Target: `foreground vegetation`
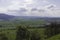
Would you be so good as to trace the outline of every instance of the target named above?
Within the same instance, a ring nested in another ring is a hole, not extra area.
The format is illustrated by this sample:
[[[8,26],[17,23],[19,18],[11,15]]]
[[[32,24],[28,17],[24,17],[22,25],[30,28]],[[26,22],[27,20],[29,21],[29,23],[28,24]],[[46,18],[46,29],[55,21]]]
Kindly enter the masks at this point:
[[[41,24],[44,24],[45,22],[43,23],[43,22],[39,21],[38,22],[35,22],[35,24],[34,24],[34,22],[31,21],[29,22],[29,21],[23,23],[22,21],[21,24],[19,23],[20,24],[12,23],[12,22],[0,22],[0,40],[60,40],[60,30],[59,29],[60,29],[60,24],[57,24],[57,23],[52,23],[50,25],[45,25],[44,27],[39,26],[39,27],[34,27],[33,25],[38,25],[38,24],[41,25]],[[31,25],[32,27],[30,27]],[[19,26],[19,25],[21,25]],[[26,23],[26,24],[25,23]],[[28,24],[29,23],[29,24]],[[25,24],[25,25],[24,24]],[[57,29],[58,29],[58,30]]]

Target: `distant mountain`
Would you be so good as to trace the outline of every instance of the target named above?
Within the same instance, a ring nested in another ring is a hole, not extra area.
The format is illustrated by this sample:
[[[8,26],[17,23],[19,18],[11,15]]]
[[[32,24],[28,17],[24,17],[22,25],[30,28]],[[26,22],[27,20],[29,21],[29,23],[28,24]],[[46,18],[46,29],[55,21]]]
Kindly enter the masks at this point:
[[[9,20],[15,17],[15,16],[5,14],[1,13],[0,14],[0,20]]]
[[[6,20],[4,21],[9,20],[22,20],[20,19],[27,20],[40,20],[51,21],[57,21],[55,20],[60,21],[60,17],[43,17],[31,16],[14,16],[2,13],[0,13],[0,20]]]

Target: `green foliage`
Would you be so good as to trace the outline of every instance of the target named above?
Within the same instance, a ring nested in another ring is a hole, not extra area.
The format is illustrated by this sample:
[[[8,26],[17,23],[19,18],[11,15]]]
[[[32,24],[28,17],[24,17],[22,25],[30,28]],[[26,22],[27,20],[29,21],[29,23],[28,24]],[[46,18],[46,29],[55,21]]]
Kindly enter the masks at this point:
[[[60,34],[56,35],[46,40],[60,40]]]
[[[17,31],[17,33],[16,40],[29,40],[29,32],[26,27],[20,26],[19,27]]]
[[[31,40],[41,40],[41,38],[39,32],[35,30],[36,31],[32,31],[31,36]]]
[[[52,22],[50,25],[46,25],[46,29],[45,34],[48,36],[46,37],[50,37],[56,35],[60,33],[60,24],[56,22]]]
[[[24,26],[19,26],[18,30],[17,31],[16,40],[41,40],[40,34],[38,30],[33,30],[35,31],[31,30],[33,31],[28,31],[28,29]]]
[[[19,20],[19,21],[18,20],[17,21],[0,21],[0,33],[3,33],[3,34],[0,34],[0,40],[5,40],[6,39],[6,40],[60,40],[60,35],[57,35],[60,32],[60,24],[57,24],[57,23],[53,23],[51,25],[46,25],[46,31],[45,28],[42,28],[42,27],[37,27],[36,25],[42,25],[42,24],[45,24],[45,21],[42,20],[28,20],[26,21],[26,20]],[[47,35],[47,37],[49,37],[49,38],[46,38],[46,35]],[[21,25],[20,27],[19,25]],[[45,34],[44,34],[45,31]],[[45,35],[45,34],[47,34]],[[1,27],[2,26],[2,27]],[[18,27],[19,26],[19,27]],[[1,36],[2,35],[2,36]],[[52,35],[53,35],[53,36]],[[56,35],[56,36],[55,35]],[[50,37],[49,36],[50,36]],[[7,38],[8,37],[8,38]]]
[[[5,34],[0,34],[0,40],[8,40],[8,39]]]

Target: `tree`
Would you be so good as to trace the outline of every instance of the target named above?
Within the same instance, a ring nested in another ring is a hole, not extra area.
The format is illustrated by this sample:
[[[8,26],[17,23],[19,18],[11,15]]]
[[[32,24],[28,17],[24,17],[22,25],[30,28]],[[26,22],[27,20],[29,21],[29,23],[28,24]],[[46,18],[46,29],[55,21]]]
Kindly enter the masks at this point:
[[[31,35],[31,40],[41,40],[41,38],[39,32],[37,32],[36,30],[32,32]]]
[[[19,26],[18,30],[17,31],[16,40],[29,40],[29,32],[25,26]]]
[[[1,25],[0,25],[1,28],[3,26]]]
[[[60,33],[60,23],[55,22],[51,22],[50,24],[45,26],[46,27],[45,34],[48,36],[46,37],[50,37]]]

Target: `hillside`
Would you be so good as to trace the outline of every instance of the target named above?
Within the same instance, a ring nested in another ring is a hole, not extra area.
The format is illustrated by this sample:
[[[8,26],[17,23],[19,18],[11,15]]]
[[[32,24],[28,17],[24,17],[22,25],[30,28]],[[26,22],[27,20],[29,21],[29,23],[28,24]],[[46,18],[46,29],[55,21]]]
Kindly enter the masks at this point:
[[[49,40],[60,40],[60,34],[56,35],[48,39]]]

